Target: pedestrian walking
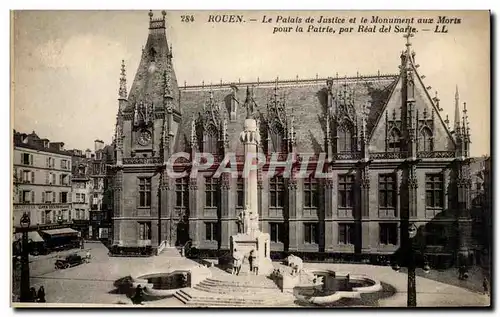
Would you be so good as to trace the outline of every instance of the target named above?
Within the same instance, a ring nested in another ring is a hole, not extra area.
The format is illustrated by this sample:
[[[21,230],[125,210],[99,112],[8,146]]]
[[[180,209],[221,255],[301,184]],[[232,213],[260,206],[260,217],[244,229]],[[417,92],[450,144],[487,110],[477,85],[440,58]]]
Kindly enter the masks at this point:
[[[37,298],[38,296],[38,302],[44,303],[46,302],[45,295],[45,291],[43,286],[40,286],[39,290],[38,291]]]
[[[137,285],[135,292],[132,298],[132,302],[135,304],[142,304],[143,298],[143,287],[142,289],[141,285]]]
[[[32,302],[36,302],[37,300],[37,293],[35,288],[33,287],[31,287],[30,290],[30,296],[29,300]]]

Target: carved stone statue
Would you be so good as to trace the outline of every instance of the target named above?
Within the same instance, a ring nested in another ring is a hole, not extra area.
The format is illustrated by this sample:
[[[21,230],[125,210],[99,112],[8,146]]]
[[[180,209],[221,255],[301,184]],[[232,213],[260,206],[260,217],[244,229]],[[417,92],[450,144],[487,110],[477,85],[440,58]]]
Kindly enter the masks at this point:
[[[238,233],[243,233],[244,231],[243,215],[243,211],[239,211],[241,212],[239,213],[236,221],[238,228]]]
[[[250,207],[247,205],[243,212],[243,233],[249,233],[250,223],[250,217],[249,213]]]
[[[258,215],[259,214],[252,210],[249,213],[249,228],[247,229],[247,233],[249,233],[251,235],[259,231],[259,227],[258,222],[259,222]]]

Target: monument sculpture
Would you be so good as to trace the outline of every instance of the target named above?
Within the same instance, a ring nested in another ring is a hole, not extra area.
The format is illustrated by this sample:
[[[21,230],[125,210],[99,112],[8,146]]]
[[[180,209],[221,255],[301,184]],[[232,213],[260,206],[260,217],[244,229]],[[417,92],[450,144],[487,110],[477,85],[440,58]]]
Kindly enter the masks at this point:
[[[261,232],[259,228],[259,221],[257,189],[257,170],[253,169],[248,171],[247,175],[244,175],[244,194],[245,208],[242,215],[239,218],[239,233],[230,237],[232,253],[236,249],[247,257],[254,250],[256,265],[258,268],[258,275],[268,275],[273,269],[272,262],[270,258],[270,237],[268,233]],[[244,125],[244,130],[240,135],[240,140],[244,146],[245,157],[256,157],[260,140],[260,135],[257,126],[256,120],[251,117],[251,110],[247,103],[247,116]]]

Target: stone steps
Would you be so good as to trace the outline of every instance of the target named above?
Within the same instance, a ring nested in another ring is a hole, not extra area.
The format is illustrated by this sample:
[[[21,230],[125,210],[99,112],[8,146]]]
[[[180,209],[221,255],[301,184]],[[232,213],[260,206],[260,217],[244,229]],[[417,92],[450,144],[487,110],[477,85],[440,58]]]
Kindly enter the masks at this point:
[[[205,284],[209,284],[213,286],[227,287],[244,288],[277,288],[276,284],[272,280],[265,278],[253,277],[253,279],[247,279],[243,278],[241,279],[219,280],[221,279],[208,278],[203,281]]]
[[[176,298],[186,305],[190,306],[199,307],[212,307],[216,306],[223,307],[247,307],[251,306],[253,307],[257,306],[264,307],[272,307],[275,300],[264,299],[260,299],[245,297],[226,296],[218,294],[217,295],[194,290],[180,290],[175,293],[174,296]]]
[[[183,289],[178,291],[173,295],[185,305],[200,307],[209,307],[213,306],[226,307],[272,307],[286,299],[274,282],[263,276],[234,276],[229,274],[220,279],[212,277],[206,279],[189,289]]]
[[[275,291],[276,288],[273,289],[265,288],[264,289],[255,287],[248,288],[234,287],[228,287],[216,286],[208,284],[201,283],[193,287],[194,289],[210,293],[225,294],[232,294],[239,293],[252,295],[263,294],[269,293],[270,290]]]

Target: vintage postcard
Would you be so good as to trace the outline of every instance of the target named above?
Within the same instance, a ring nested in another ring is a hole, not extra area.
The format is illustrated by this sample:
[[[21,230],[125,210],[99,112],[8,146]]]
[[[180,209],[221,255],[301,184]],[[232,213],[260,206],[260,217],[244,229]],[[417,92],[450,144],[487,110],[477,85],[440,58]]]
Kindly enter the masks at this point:
[[[492,256],[490,125],[490,11],[150,11],[15,11],[11,12],[12,127],[12,307],[97,306],[142,307],[490,307]]]

